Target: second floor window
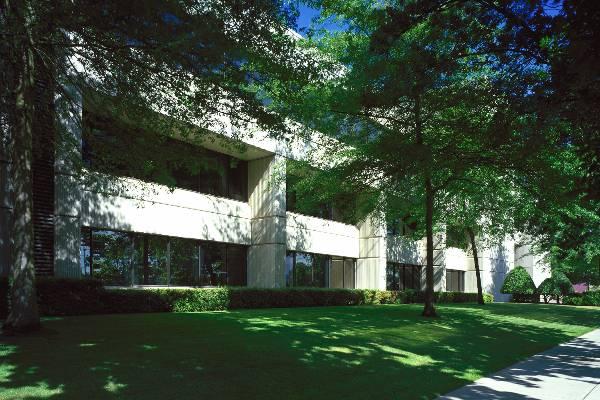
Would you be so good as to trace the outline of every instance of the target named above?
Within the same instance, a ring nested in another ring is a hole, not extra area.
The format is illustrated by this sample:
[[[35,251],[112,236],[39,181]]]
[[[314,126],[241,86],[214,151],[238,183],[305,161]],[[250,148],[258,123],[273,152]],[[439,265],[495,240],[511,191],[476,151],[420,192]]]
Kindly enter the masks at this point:
[[[92,170],[118,176],[134,177],[141,180],[242,201],[247,201],[248,172],[246,161],[224,154],[215,152],[183,141],[136,129],[119,122],[88,112],[84,109],[82,154],[84,164]]]

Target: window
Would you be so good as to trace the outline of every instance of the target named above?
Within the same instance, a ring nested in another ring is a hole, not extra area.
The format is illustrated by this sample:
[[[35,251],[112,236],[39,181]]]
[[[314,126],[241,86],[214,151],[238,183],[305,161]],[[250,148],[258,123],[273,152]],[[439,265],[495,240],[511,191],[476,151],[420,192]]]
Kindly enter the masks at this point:
[[[465,272],[463,271],[446,269],[446,291],[464,292],[465,288]]]
[[[421,290],[421,266],[409,264],[393,263],[389,262],[386,267],[386,289],[395,291],[408,289],[415,290]]]
[[[288,173],[286,176],[286,207],[287,211],[296,212],[320,218],[333,220],[333,208],[331,204],[316,202],[306,202],[301,209],[298,206],[298,194],[295,187],[300,178]]]
[[[82,228],[82,238],[80,248],[80,260],[82,274],[99,279],[107,285],[125,286],[134,285],[185,286],[221,286],[228,285],[245,286],[247,281],[247,247],[245,246],[144,234],[86,228]]]
[[[464,230],[458,227],[454,226],[446,226],[446,247],[452,247],[464,249],[467,247],[467,237]]]
[[[418,227],[413,218],[409,215],[407,215],[401,218],[396,218],[390,221],[387,221],[386,228],[387,226],[387,236],[407,236]]]
[[[331,258],[330,277],[330,288],[348,288],[352,289],[355,288],[356,260],[349,258],[333,257]]]
[[[129,285],[132,283],[130,271],[133,265],[134,241],[134,237],[128,233],[103,230],[95,230],[91,232],[90,270],[91,275],[101,280],[108,285]]]
[[[356,261],[355,259],[300,252],[288,251],[286,259],[286,287],[310,287],[355,288]]]
[[[170,238],[170,279],[169,284],[175,286],[186,286],[199,281],[199,246],[197,241],[189,239]]]
[[[185,142],[151,133],[143,132],[89,112],[84,108],[83,118],[84,124],[82,150],[84,164],[94,170],[118,176],[128,176],[146,181],[247,202],[248,171],[247,162],[228,155],[216,152]]]
[[[288,160],[286,172],[286,210],[324,219],[331,220],[353,225],[358,224],[358,218],[356,212],[359,203],[355,192],[348,193],[342,190],[343,184],[339,184],[339,192],[335,194],[324,195],[328,191],[313,185],[318,185],[319,180],[314,178],[317,170],[302,165],[292,160]],[[303,178],[313,178],[311,186],[303,187],[299,184]],[[326,184],[330,185],[332,184],[329,180]]]

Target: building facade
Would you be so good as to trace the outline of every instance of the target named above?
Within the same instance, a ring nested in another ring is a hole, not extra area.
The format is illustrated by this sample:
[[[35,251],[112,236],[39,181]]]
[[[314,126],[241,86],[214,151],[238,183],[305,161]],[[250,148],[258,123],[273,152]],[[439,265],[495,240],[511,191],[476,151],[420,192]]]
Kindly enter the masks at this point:
[[[375,218],[368,218],[356,225],[337,221],[331,209],[310,216],[295,212],[286,183],[287,160],[302,159],[309,152],[318,151],[318,145],[309,140],[296,140],[291,144],[277,141],[265,135],[256,135],[246,141],[246,147],[242,152],[223,141],[211,140],[197,146],[175,138],[162,144],[203,160],[202,168],[174,171],[175,183],[170,187],[137,179],[134,173],[116,168],[111,174],[120,176],[102,183],[101,174],[94,185],[73,174],[68,161],[60,156],[37,155],[41,161],[34,165],[34,196],[36,267],[38,275],[75,278],[95,277],[110,286],[188,286],[205,287],[227,285],[275,288],[301,286],[393,290],[422,289],[424,285],[425,242],[411,240],[400,231],[388,229]],[[542,258],[532,254],[528,245],[506,240],[501,246],[480,250],[483,288],[500,300],[507,300],[499,291],[506,273],[517,265],[524,265],[538,285],[548,274]],[[445,235],[439,234],[435,242],[435,290],[475,292],[476,288],[473,257],[462,250],[447,246]],[[61,121],[79,147],[77,152],[93,175],[96,168],[94,157],[94,132],[100,132],[102,140],[113,138],[112,145],[124,146],[108,125],[99,126],[80,109],[83,126],[67,121]],[[12,208],[8,175],[9,161],[3,151],[0,156],[0,263],[2,275],[8,273],[9,233],[7,228]]]

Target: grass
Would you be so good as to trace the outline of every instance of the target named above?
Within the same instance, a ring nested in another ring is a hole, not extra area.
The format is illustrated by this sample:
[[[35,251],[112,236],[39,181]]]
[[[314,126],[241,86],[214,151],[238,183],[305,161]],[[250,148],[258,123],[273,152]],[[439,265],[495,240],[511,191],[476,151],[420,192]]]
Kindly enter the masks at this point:
[[[227,312],[109,315],[47,319],[41,332],[29,337],[0,339],[0,399],[101,399],[105,398],[148,399],[178,398],[257,399],[411,399],[432,398],[600,326],[600,309],[547,305],[492,304],[484,307],[472,305],[448,305],[439,307],[442,318],[427,320],[419,316],[422,306],[412,305],[247,310]]]

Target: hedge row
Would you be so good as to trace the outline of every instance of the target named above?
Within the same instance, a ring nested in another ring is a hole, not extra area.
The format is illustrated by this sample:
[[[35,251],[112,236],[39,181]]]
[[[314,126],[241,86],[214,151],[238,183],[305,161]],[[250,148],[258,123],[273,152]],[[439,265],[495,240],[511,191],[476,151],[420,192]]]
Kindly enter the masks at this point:
[[[47,316],[113,313],[170,312],[214,311],[218,310],[252,308],[331,306],[375,304],[416,303],[423,302],[424,292],[408,291],[402,292],[359,289],[331,289],[309,288],[268,289],[237,287],[202,289],[175,289],[163,288],[138,290],[105,288],[100,281],[89,279],[62,279],[46,278],[37,280],[36,284],[40,313]],[[476,302],[477,293],[441,292],[435,294],[437,303],[455,303]],[[0,316],[5,316],[7,312],[7,282],[4,278],[0,283]],[[485,302],[493,302],[493,297],[486,293]]]
[[[567,295],[563,297],[563,304],[579,306],[600,306],[600,291],[591,291],[583,293],[576,293]]]

